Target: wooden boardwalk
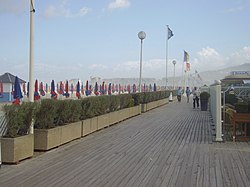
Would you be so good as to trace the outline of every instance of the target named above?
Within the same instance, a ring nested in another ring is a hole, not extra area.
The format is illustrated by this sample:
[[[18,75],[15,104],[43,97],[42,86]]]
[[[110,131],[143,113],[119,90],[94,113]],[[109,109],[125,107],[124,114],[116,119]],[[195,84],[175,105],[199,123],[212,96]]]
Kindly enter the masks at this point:
[[[108,128],[102,130],[48,152],[22,162],[18,165],[3,165],[0,171],[0,186],[61,186],[105,186],[109,187],[124,186],[145,186],[152,187],[161,186],[165,187],[169,186],[198,187],[245,187],[250,186],[250,146],[248,142],[229,142],[219,143],[213,142],[213,131],[211,125],[211,119],[209,113],[196,109],[192,109],[192,104],[183,102],[181,103],[175,102],[148,112]]]

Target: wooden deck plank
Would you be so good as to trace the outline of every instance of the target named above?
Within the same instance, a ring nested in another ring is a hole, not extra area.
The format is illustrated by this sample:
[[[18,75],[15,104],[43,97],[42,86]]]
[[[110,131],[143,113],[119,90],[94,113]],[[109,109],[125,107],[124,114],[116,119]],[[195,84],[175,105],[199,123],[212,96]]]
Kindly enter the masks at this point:
[[[249,142],[233,142],[220,143],[212,142],[211,118],[209,112],[196,109],[192,110],[192,104],[183,102],[180,103],[174,102],[117,124],[77,140],[41,155],[37,157],[23,162],[18,165],[4,165],[0,171],[0,186],[14,186],[18,183],[22,186],[120,186],[193,186],[199,187],[202,186],[250,186],[250,146]]]

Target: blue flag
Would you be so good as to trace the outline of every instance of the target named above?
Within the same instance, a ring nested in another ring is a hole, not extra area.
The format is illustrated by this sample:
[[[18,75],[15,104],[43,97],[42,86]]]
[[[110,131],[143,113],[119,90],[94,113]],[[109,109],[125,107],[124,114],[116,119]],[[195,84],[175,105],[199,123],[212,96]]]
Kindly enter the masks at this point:
[[[169,39],[174,35],[171,29],[168,27],[168,39]]]
[[[189,55],[184,49],[184,62],[188,62],[189,60]]]

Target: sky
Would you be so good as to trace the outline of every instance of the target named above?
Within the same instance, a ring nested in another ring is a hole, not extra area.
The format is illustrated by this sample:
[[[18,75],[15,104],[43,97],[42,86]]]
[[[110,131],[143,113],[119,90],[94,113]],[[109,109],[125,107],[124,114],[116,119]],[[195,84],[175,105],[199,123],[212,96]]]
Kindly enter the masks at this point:
[[[142,77],[161,79],[166,76],[166,50],[168,55],[167,72],[168,77],[173,76],[174,67],[173,60],[177,62],[175,67],[177,76],[182,74],[184,50],[190,55],[189,63],[191,67],[190,73],[214,70],[246,63],[250,63],[250,0],[139,0],[37,0],[33,0],[35,9],[34,46],[35,79],[43,81],[74,79],[88,80],[91,76],[105,78],[138,78],[140,66],[140,52],[141,42],[137,35],[141,31],[147,33],[142,45]],[[9,72],[25,80],[29,79],[30,7],[30,0],[0,0],[0,74]],[[173,32],[174,36],[167,41],[167,24]]]

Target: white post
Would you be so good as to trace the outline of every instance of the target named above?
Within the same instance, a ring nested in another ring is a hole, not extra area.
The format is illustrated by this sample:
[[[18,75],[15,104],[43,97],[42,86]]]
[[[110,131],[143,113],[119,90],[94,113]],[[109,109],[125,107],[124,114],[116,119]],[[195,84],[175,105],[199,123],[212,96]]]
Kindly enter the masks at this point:
[[[147,34],[143,31],[141,31],[138,33],[138,37],[141,41],[141,45],[140,56],[140,70],[139,85],[139,92],[141,92],[142,77],[142,47],[143,39],[145,39],[146,35]]]
[[[30,56],[29,73],[29,100],[30,102],[34,102],[34,15],[35,11],[34,6],[34,1],[36,0],[30,0]],[[30,133],[33,134],[33,122],[32,125],[30,127]]]
[[[169,30],[169,26],[167,24],[167,30],[166,45],[166,82],[165,87],[166,85],[166,90],[167,90],[168,76],[167,72],[168,70],[168,42],[169,32],[168,34]]]
[[[174,59],[172,62],[174,66],[174,75],[173,86],[173,90],[175,90],[175,69],[176,61]]]
[[[142,45],[143,41],[141,38],[141,44],[140,57],[140,71],[139,84],[139,92],[141,93],[142,88],[141,90],[142,80]]]
[[[216,122],[215,120],[216,126],[216,139],[214,140],[219,141],[223,141],[222,136],[222,129],[221,114],[221,85],[216,85],[215,87],[216,95],[215,93],[216,103]]]

